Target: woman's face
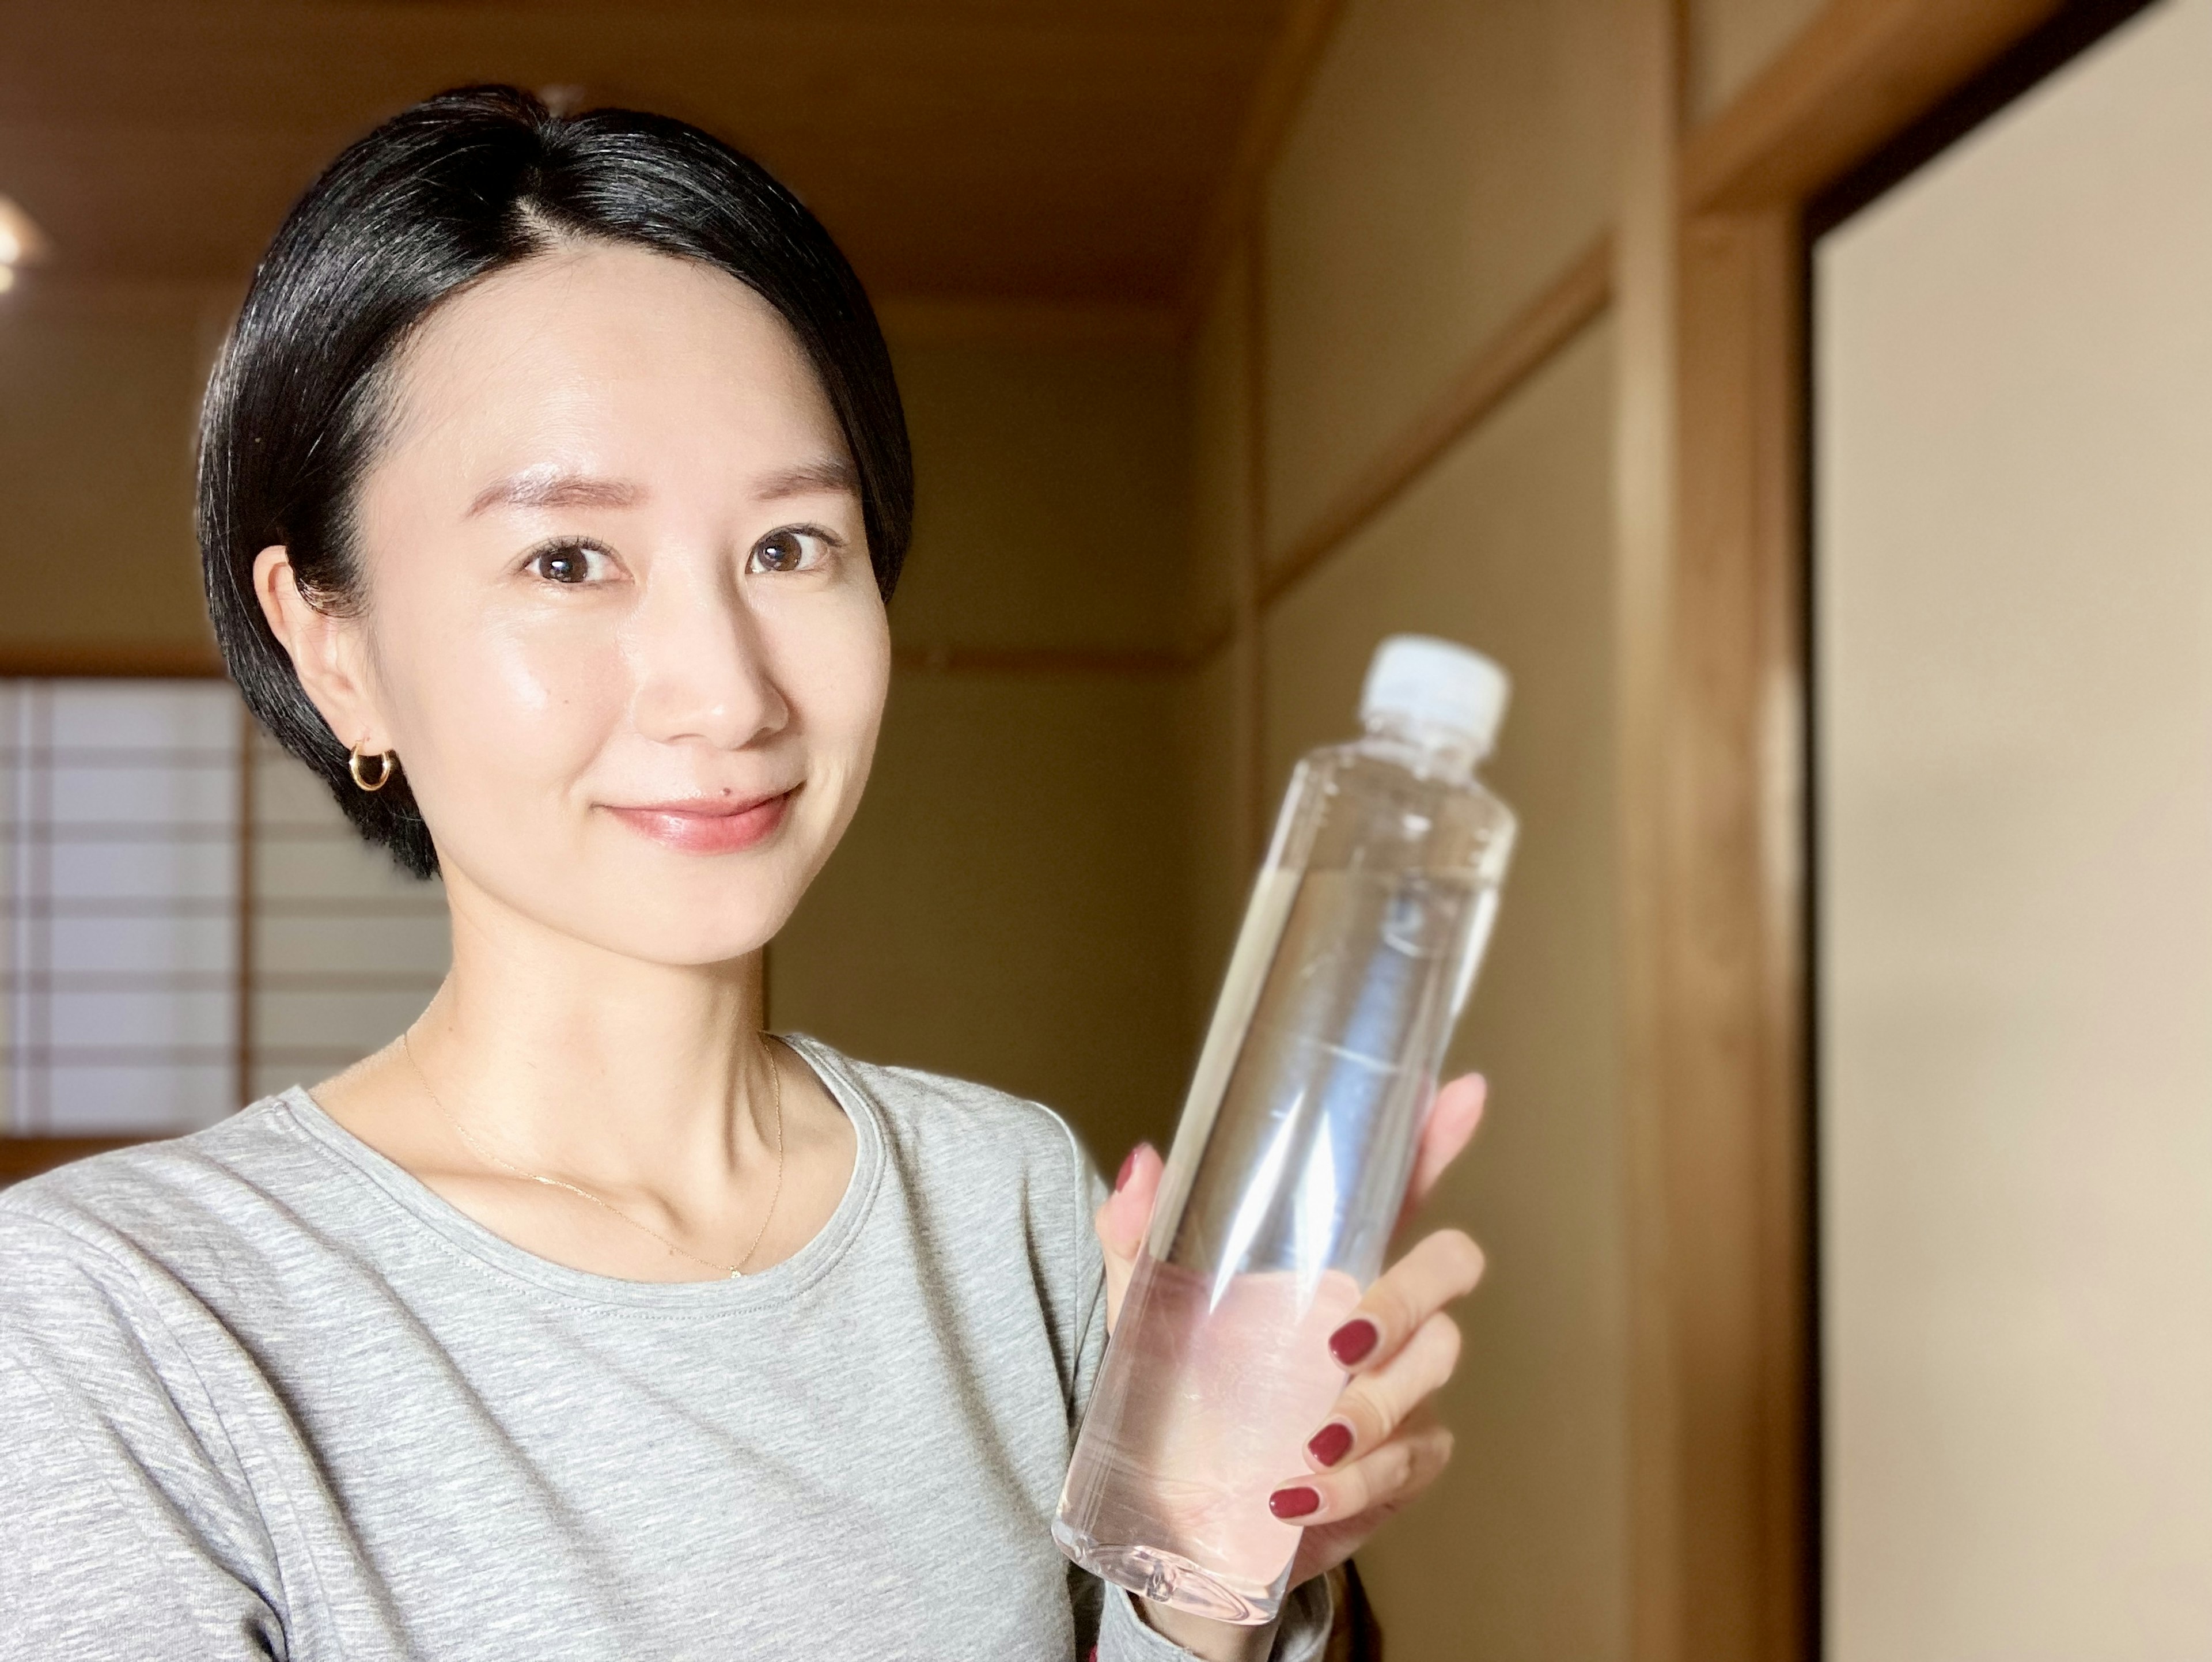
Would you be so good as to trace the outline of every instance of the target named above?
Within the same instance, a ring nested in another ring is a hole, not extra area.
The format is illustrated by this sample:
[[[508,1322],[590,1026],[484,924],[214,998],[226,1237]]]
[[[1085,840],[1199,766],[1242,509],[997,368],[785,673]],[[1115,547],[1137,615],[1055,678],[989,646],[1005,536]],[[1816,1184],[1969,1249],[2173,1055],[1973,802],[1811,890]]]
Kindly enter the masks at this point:
[[[435,312],[396,364],[386,442],[361,482],[357,514],[368,602],[352,646],[377,747],[395,750],[434,837],[459,916],[471,889],[540,924],[633,957],[668,964],[718,963],[752,951],[778,930],[848,824],[866,780],[887,685],[890,650],[851,462],[835,416],[787,326],[764,301],[719,271],[632,248],[586,244],[505,270]]]

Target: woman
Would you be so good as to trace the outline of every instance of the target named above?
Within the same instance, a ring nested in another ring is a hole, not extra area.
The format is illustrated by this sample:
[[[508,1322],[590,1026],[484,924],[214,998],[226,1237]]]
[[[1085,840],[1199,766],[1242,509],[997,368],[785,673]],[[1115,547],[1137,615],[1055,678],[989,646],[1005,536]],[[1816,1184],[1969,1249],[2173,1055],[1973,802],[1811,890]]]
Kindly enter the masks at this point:
[[[890,664],[885,614],[911,521],[909,453],[888,358],[859,283],[806,210],[745,159],[681,124],[620,111],[557,119],[523,94],[489,88],[432,99],[349,149],[293,212],[261,266],[210,388],[204,417],[200,526],[210,606],[227,661],[260,721],[330,782],[358,828],[418,875],[442,872],[452,914],[453,971],[415,1026],[338,1078],[264,1100],[204,1134],[69,1167],[0,1200],[0,1595],[8,1654],[149,1658],[1070,1657],[1315,1657],[1330,1625],[1324,1572],[1435,1475],[1449,1445],[1416,1410],[1451,1370],[1457,1339],[1440,1306],[1473,1285],[1480,1256],[1454,1231],[1414,1247],[1333,1341],[1353,1374],[1341,1405],[1272,1504],[1310,1526],[1280,1630],[1236,1629],[1138,1603],[1069,1571],[1047,1533],[1071,1437],[1160,1173],[1157,1154],[1133,1152],[1110,1197],[1053,1115],[976,1086],[851,1062],[815,1041],[761,1032],[760,955],[838,842],[866,780]],[[1461,1081],[1430,1116],[1417,1191],[1464,1145],[1481,1093]]]

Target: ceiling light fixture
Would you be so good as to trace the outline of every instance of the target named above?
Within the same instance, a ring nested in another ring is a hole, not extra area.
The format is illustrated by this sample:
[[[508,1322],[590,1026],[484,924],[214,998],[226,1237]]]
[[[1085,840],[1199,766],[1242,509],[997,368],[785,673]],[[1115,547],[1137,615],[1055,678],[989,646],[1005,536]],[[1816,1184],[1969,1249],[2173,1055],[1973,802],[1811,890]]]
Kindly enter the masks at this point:
[[[0,194],[0,293],[14,287],[18,267],[44,260],[51,253],[51,244],[38,226],[14,198]]]

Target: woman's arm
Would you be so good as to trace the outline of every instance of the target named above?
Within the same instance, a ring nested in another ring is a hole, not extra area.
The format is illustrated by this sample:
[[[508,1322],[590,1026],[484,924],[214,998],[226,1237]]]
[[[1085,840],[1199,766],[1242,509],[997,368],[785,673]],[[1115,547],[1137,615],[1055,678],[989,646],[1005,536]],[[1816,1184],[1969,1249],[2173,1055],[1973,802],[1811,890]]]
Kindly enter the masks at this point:
[[[0,1657],[67,1662],[85,1659],[190,1658],[194,1662],[241,1662],[286,1654],[283,1622],[254,1584],[274,1585],[273,1552],[188,1364],[137,1295],[129,1270],[50,1224],[0,1209]]]

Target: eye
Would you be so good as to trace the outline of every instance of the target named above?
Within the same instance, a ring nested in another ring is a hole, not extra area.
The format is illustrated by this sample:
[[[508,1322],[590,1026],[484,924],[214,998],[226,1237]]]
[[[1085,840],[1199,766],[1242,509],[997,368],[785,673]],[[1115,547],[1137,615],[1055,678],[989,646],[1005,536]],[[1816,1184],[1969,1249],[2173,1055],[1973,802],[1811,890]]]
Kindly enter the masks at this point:
[[[570,539],[550,543],[538,549],[529,557],[524,569],[548,582],[562,586],[579,586],[606,578],[612,564],[609,551],[599,545],[580,539]]]
[[[746,564],[748,572],[781,574],[807,571],[822,566],[837,545],[836,539],[812,527],[783,527],[765,535],[754,545]]]

